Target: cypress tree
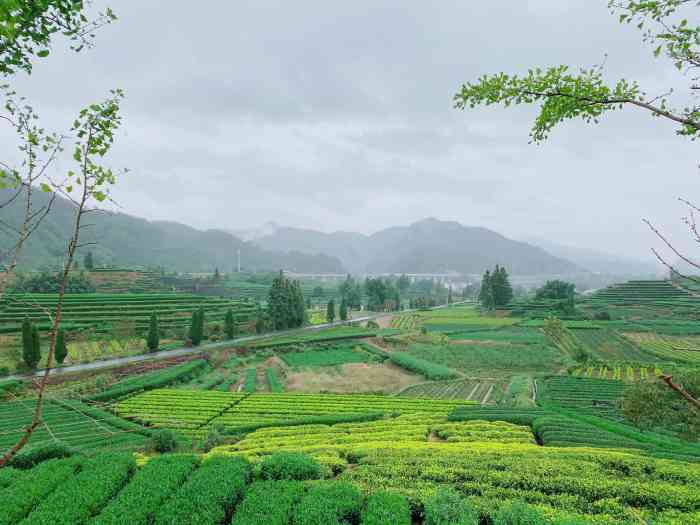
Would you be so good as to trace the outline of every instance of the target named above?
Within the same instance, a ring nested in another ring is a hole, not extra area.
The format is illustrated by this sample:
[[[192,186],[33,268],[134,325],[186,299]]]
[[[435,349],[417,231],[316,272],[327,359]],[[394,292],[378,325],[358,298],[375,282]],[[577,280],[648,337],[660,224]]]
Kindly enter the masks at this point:
[[[494,288],[493,277],[488,269],[483,276],[478,299],[481,304],[485,308],[489,310],[494,308],[495,304],[494,299]]]
[[[335,304],[333,299],[332,299],[328,302],[327,307],[327,312],[326,316],[327,322],[332,323],[335,319]]]
[[[199,341],[201,342],[205,337],[205,314],[204,307],[200,306],[199,310],[198,319],[198,327]]]
[[[24,318],[22,325],[22,359],[29,368],[35,368],[39,359],[35,360],[34,353],[34,329],[31,322],[28,318]]]
[[[225,317],[224,326],[225,332],[227,339],[234,339],[236,335],[236,326],[234,318],[232,309],[230,307],[227,312]]]
[[[150,321],[149,329],[147,337],[147,347],[150,352],[154,352],[158,350],[159,344],[159,329],[158,320],[155,312],[153,312]]]
[[[190,339],[193,346],[197,346],[200,344],[203,337],[203,309],[201,308],[192,312],[192,317],[190,331]]]
[[[56,360],[58,364],[63,364],[64,361],[67,355],[67,348],[63,329],[59,329],[56,336],[55,349],[54,354]]]
[[[31,332],[31,341],[28,348],[23,357],[25,362],[29,368],[33,369],[37,366],[41,359],[40,339],[40,335],[37,327],[32,325]]]
[[[339,308],[339,314],[340,320],[345,321],[347,320],[348,314],[347,304],[345,298],[342,298],[341,301]]]

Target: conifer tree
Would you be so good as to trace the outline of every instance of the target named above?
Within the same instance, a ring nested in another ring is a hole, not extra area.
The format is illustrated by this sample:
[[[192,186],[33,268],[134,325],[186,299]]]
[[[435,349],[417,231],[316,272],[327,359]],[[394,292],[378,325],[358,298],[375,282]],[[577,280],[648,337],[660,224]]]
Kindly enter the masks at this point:
[[[192,318],[190,330],[190,339],[193,346],[198,346],[201,342],[203,338],[204,334],[204,311],[203,307],[201,307],[192,313]]]
[[[36,368],[41,359],[40,336],[38,329],[35,325],[31,327],[30,337],[27,348],[25,348],[23,358],[27,366],[32,369]]]
[[[331,323],[334,322],[335,318],[335,303],[333,299],[332,299],[328,302],[327,307],[327,311],[326,316],[327,322]]]
[[[342,298],[340,303],[339,310],[339,316],[340,320],[345,321],[347,320],[348,316],[348,311],[347,304],[345,298]]]
[[[93,255],[91,251],[89,251],[85,256],[83,265],[86,269],[90,271],[94,269],[94,259]]]
[[[489,270],[487,270],[483,276],[478,298],[478,300],[485,309],[489,310],[493,309],[495,305],[494,298],[493,283],[493,279]]]
[[[58,364],[62,364],[67,356],[67,347],[65,339],[65,335],[63,329],[59,329],[56,336],[55,350],[54,352],[56,361]]]
[[[31,322],[28,318],[24,318],[22,325],[22,359],[29,368],[35,368],[40,358],[36,358],[34,350],[34,328]]]
[[[230,307],[227,311],[224,322],[224,328],[227,339],[234,339],[236,336],[236,323],[234,319],[233,312]]]
[[[150,321],[149,330],[147,336],[147,347],[150,352],[154,352],[158,350],[160,340],[159,339],[159,326],[157,317],[154,311],[151,316]]]

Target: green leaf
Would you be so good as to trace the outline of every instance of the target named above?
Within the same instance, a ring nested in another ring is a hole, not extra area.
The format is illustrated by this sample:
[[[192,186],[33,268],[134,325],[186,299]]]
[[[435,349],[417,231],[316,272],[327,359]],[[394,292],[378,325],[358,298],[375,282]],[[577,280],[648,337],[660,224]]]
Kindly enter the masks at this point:
[[[37,57],[44,58],[48,56],[49,56],[49,50],[42,50],[37,53]]]

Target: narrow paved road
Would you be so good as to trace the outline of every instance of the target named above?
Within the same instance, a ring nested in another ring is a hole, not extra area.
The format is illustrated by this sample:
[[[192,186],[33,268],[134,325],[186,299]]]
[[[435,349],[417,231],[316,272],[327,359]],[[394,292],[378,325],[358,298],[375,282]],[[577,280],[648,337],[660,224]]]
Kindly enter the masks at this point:
[[[125,357],[101,360],[90,363],[51,368],[50,375],[60,375],[77,372],[102,369],[146,361],[204,353],[208,350],[226,348],[238,343],[298,333],[308,331],[315,331],[337,326],[389,317],[409,312],[414,310],[405,310],[397,313],[381,313],[347,320],[308,326],[297,329],[243,337],[218,343],[205,344],[198,347],[183,347],[176,349],[138,355]],[[46,369],[39,369],[33,373],[11,375],[0,379],[0,381],[18,379],[28,379],[45,375]],[[431,309],[439,309],[447,307],[447,305],[440,305]],[[453,306],[465,302],[452,303]]]
[[[102,369],[140,362],[197,354],[221,348],[226,348],[239,343],[298,333],[308,331],[315,331],[327,328],[376,319],[394,315],[392,314],[382,313],[374,315],[356,318],[346,321],[339,321],[303,327],[298,329],[248,336],[222,342],[206,344],[195,347],[182,347],[176,349],[125,357],[101,360],[90,363],[51,368],[50,375],[62,375],[77,372]],[[28,379],[42,376],[46,373],[46,368],[27,374],[17,374],[4,377],[0,380]]]

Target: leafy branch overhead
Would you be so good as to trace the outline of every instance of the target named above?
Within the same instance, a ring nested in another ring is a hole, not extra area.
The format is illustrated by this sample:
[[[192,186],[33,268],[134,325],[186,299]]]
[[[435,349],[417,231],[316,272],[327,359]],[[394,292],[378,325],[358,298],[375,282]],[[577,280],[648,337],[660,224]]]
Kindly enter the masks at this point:
[[[678,134],[697,138],[700,134],[700,105],[691,105],[681,108],[671,107],[668,100],[673,91],[654,97],[647,96],[635,81],[620,79],[613,86],[606,83],[603,74],[603,66],[597,66],[574,73],[565,64],[544,69],[533,69],[523,76],[504,74],[484,75],[475,82],[464,83],[454,98],[455,108],[462,109],[501,104],[506,107],[516,104],[540,104],[540,111],[531,130],[531,139],[537,143],[547,139],[552,129],[565,120],[578,119],[596,123],[603,113],[620,109],[629,104],[675,122],[679,125]],[[653,2],[610,2],[609,6],[615,12],[620,12],[620,22],[635,23],[639,29],[644,31],[644,40],[655,44],[654,55],[664,55],[672,61],[681,74],[686,75],[700,65],[700,26],[691,26],[685,18],[672,23],[669,18],[676,17],[681,7],[700,5],[699,0],[669,0]],[[700,86],[694,85],[696,79],[691,76],[690,97],[694,98]]]
[[[43,58],[49,55],[51,40],[54,35],[61,34],[72,41],[71,49],[77,52],[92,45],[95,30],[116,20],[116,15],[108,8],[91,21],[85,14],[86,6],[91,3],[83,0],[3,0],[0,4],[0,75],[10,75],[21,69],[31,74],[33,57]]]

